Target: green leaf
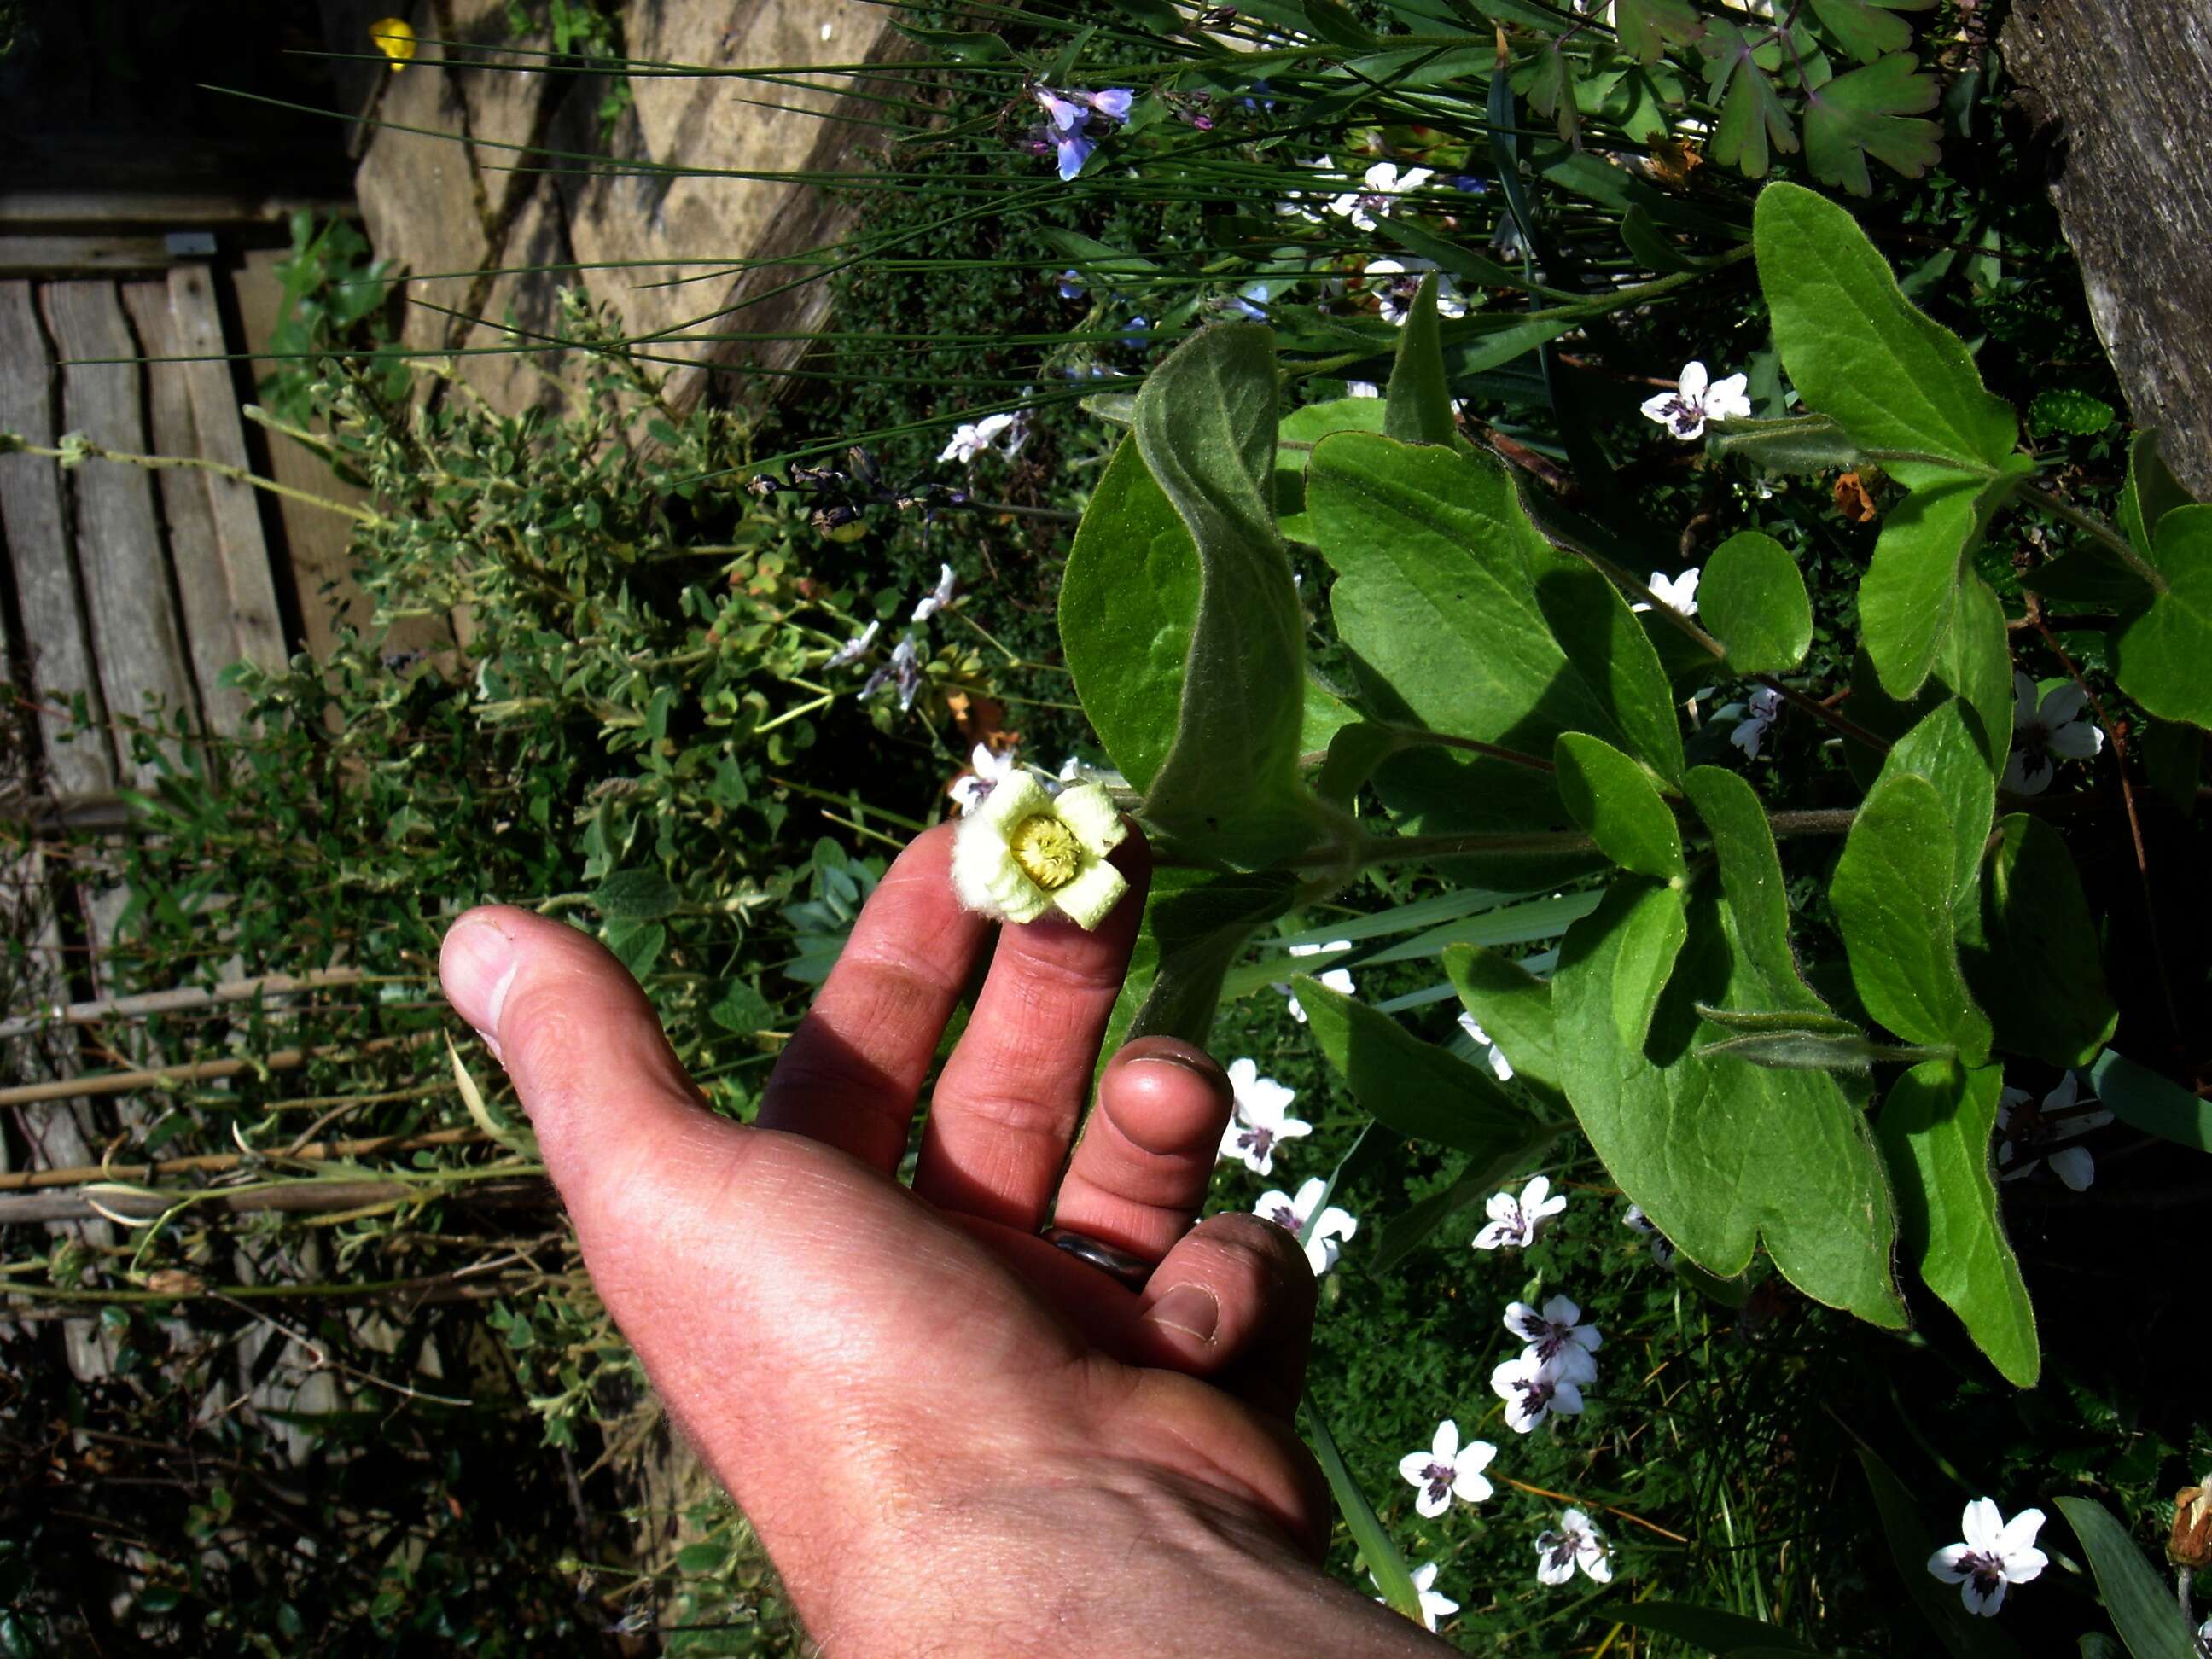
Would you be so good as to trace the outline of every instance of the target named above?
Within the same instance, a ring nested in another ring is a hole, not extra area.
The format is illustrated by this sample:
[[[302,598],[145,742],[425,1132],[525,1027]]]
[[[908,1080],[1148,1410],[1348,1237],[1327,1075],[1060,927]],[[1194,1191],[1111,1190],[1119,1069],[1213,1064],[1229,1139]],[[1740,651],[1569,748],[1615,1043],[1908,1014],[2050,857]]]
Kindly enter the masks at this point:
[[[2168,510],[2191,504],[2191,498],[2166,465],[2160,453],[2155,429],[2139,430],[2130,441],[2128,473],[2118,513],[2121,529],[2138,551],[2148,556],[2152,550],[2156,526]]]
[[[1611,887],[1592,921],[1611,927],[1614,945],[1611,1012],[1620,1045],[1626,1051],[1641,1050],[1686,937],[1687,925],[1683,899],[1679,889],[1625,877]]]
[[[2009,635],[2002,605],[1988,583],[1970,572],[1961,583],[1949,625],[1937,654],[1934,677],[1974,711],[1976,718],[1967,730],[1988,745],[1986,761],[1992,776],[2002,774],[2010,747],[2014,698]]]
[[[1869,1449],[1861,1447],[1858,1456],[1875,1503],[1892,1560],[1909,1596],[1946,1651],[1956,1659],[2021,1659],[2021,1649],[1996,1622],[1967,1613],[1955,1588],[1938,1581],[1927,1571],[1926,1563],[1936,1547],[1922,1520],[1915,1498],[1884,1462]]]
[[[611,916],[602,924],[601,935],[605,945],[634,977],[642,981],[653,967],[666,943],[666,929],[660,923]]]
[[[2031,432],[2039,437],[2061,434],[2081,436],[2094,435],[2108,429],[2117,421],[2117,413],[2111,404],[2086,392],[2070,389],[2054,389],[2039,392],[2028,406],[2028,423]]]
[[[1581,120],[1576,96],[1579,82],[1578,60],[1565,52],[1556,40],[1539,46],[1530,61],[1513,76],[1513,83],[1536,113],[1552,118],[1561,141],[1573,144],[1579,141]]]
[[[1006,62],[1013,57],[1011,49],[1000,35],[979,31],[952,31],[927,28],[895,21],[898,32],[953,61],[964,64]]]
[[[1731,536],[1706,560],[1698,592],[1699,615],[1705,624],[1727,647],[1729,666],[1744,675],[1784,673],[1801,663],[1811,642],[1813,621],[1809,597],[1794,557],[1778,542],[1759,532],[1746,530]]]
[[[1617,866],[1661,883],[1682,884],[1687,878],[1680,833],[1674,815],[1644,767],[1616,748],[1585,733],[1567,732],[1557,738],[1553,753],[1561,799],[1571,816]]]
[[[2001,477],[1989,481],[1958,477],[1926,482],[1892,511],[1883,523],[1858,599],[1864,642],[1886,692],[1902,700],[1915,696],[1934,665],[1952,616],[1966,562],[1982,538],[1990,520],[2034,465],[2029,457],[2005,457]]]
[[[1701,1060],[1735,1060],[1772,1070],[1821,1072],[1866,1075],[1875,1063],[1921,1059],[1929,1051],[1878,1043],[1861,1033],[1835,1034],[1819,1030],[1778,1028],[1774,1030],[1747,1031],[1716,1042],[1701,1044],[1692,1051]]]
[[[1503,1091],[1486,1069],[1469,1065],[1448,1051],[1409,1035],[1395,1020],[1302,975],[1292,981],[1316,1042],[1334,1068],[1342,1075],[1358,1108],[1398,1133],[1469,1152],[1483,1161],[1507,1158],[1524,1161],[1557,1133],[1558,1125],[1539,1125]]]
[[[1736,1656],[1749,1649],[1808,1655],[1818,1651],[1784,1628],[1728,1611],[1678,1602],[1647,1601],[1603,1605],[1591,1611],[1593,1620],[1607,1620],[1674,1637],[1718,1656]]]
[[[687,1577],[716,1573],[728,1562],[729,1552],[723,1545],[703,1541],[684,1546],[677,1554],[676,1564],[678,1572]]]
[[[2015,1256],[2003,1230],[1989,1158],[2003,1076],[1996,1066],[1965,1069],[1946,1060],[1916,1065],[1893,1085],[1881,1112],[1877,1132],[1887,1157],[1897,1200],[1902,1249],[1930,1290],[1957,1315],[1976,1343],[2005,1378],[2021,1389],[2035,1386],[2041,1360],[2034,1316]]]
[[[2212,728],[2212,674],[2204,671],[2212,656],[2212,507],[2190,505],[2170,508],[2157,520],[2150,562],[2166,585],[2112,641],[2116,674],[2122,689],[2155,716]]]
[[[1620,1042],[1613,988],[1625,940],[1606,906],[1568,931],[1552,983],[1558,1031],[1560,1079],[1583,1127],[1613,1176],[1690,1260],[1721,1279],[1741,1274],[1762,1238],[1785,1277],[1810,1297],[1893,1328],[1905,1322],[1887,1267],[1893,1230],[1885,1177],[1863,1113],[1863,1085],[1820,1072],[1769,1070],[1699,1058],[1694,1046],[1729,1034],[1698,1016],[1698,1005],[1826,1014],[1830,1012],[1796,972],[1781,869],[1762,805],[1747,783],[1719,768],[1693,769],[1686,787],[1712,840],[1718,875],[1692,888],[1686,942],[1644,1044],[1632,1048]]]
[[[1348,1467],[1310,1391],[1304,1400],[1304,1415],[1311,1444],[1350,1535],[1384,1601],[1395,1611],[1415,1623],[1421,1620],[1419,1594],[1413,1583],[1410,1568]]]
[[[1644,625],[1615,585],[1584,561],[1547,550],[1545,556],[1530,559],[1537,603],[1558,643],[1602,704],[1631,749],[1665,780],[1679,787],[1686,763],[1679,714],[1665,670]]]
[[[2201,1152],[2212,1154],[2212,1103],[2191,1093],[2156,1073],[2108,1049],[2089,1071],[2099,1099],[2133,1128]]]
[[[674,911],[680,901],[680,894],[667,877],[658,868],[644,867],[614,872],[592,893],[592,903],[604,918],[642,921],[657,919]]]
[[[2133,1659],[2198,1659],[2195,1638],[2181,1615],[2170,1586],[2145,1560],[2143,1552],[2118,1522],[2097,1503],[2083,1498],[2061,1497],[2055,1503],[2081,1542],[2110,1617]]]
[[[1714,449],[1720,454],[1741,456],[1769,473],[1788,475],[1813,474],[1858,466],[1865,459],[1863,449],[1827,415],[1805,414],[1781,419],[1717,422],[1710,428]]]
[[[1813,10],[1826,30],[1856,59],[1865,64],[1910,47],[1912,39],[1911,27],[1894,14],[1896,9],[1923,9],[1931,0],[1812,0]]]
[[[1130,965],[1111,1014],[1101,1053],[1101,1066],[1127,1042],[1142,1035],[1167,1035],[1204,1046],[1209,1036],[1225,972],[1257,927],[1285,914],[1295,894],[1295,880],[1285,874],[1234,874],[1164,866],[1153,872]]]
[[[1888,265],[1844,209],[1795,185],[1774,184],[1762,191],[1754,210],[1754,241],[1760,285],[1771,311],[1775,342],[1790,377],[1808,406],[1835,419],[1850,438],[1868,450],[1915,453],[1953,461],[1967,471],[1995,470],[2013,449],[2017,428],[2010,405],[1985,391],[1963,342],[1905,301]],[[1893,459],[1882,464],[1910,489],[1938,475],[1942,469]]]
[[[2154,721],[2137,735],[2136,744],[2151,789],[2185,817],[2193,813],[2203,773],[2203,732],[2185,722]]]
[[[736,1035],[750,1036],[773,1025],[775,1012],[770,1004],[752,984],[742,979],[727,981],[721,996],[708,1010],[708,1016],[719,1028]]]
[[[1356,722],[1340,728],[1330,737],[1326,759],[1316,784],[1316,793],[1328,800],[1347,807],[1376,769],[1401,746],[1396,729],[1373,723]]]
[[[1650,65],[1659,62],[1667,44],[1686,45],[1695,41],[1704,33],[1705,22],[1690,0],[1618,0],[1615,10],[1615,27],[1622,50],[1642,64]]]
[[[1870,155],[1906,178],[1918,178],[1941,157],[1941,129],[1935,122],[1916,118],[1941,102],[1942,88],[1932,76],[1921,74],[1914,54],[1899,52],[1806,90],[1803,116],[1807,162],[1816,179],[1863,198],[1874,192],[1866,159]]]
[[[1079,526],[1061,584],[1058,617],[1063,647],[1082,707],[1115,766],[1139,791],[1148,788],[1164,762],[1174,738],[1199,599],[1200,566],[1194,541],[1130,438],[1118,446]]]
[[[1738,25],[1723,18],[1711,17],[1698,44],[1708,60],[1705,70],[1711,99],[1720,107],[1708,152],[1717,163],[1735,167],[1747,177],[1764,178],[1769,165],[1769,148],[1784,154],[1794,154],[1799,147],[1794,128],[1771,77],[1781,61],[1780,46],[1770,38],[1754,43]]]
[[[1313,806],[1297,776],[1304,623],[1284,548],[1273,528],[1270,489],[1277,444],[1275,358],[1268,331],[1253,324],[1228,324],[1201,331],[1153,370],[1139,396],[1133,441],[1196,544],[1200,582],[1173,742],[1146,789],[1146,817],[1201,853],[1236,864],[1260,866],[1309,844],[1316,830]]]
[[[1931,783],[1942,799],[1950,825],[1952,890],[1961,911],[1979,875],[1994,819],[1996,791],[1989,740],[1982,731],[1979,714],[1962,699],[1952,698],[1940,703],[1895,743],[1885,764],[1885,774],[1910,771]]]
[[[1436,302],[1437,277],[1433,273],[1423,276],[1407,313],[1388,386],[1384,430],[1394,439],[1411,443],[1451,444],[1456,431],[1451,398],[1446,382]]]
[[[1459,1213],[1498,1189],[1519,1166],[1504,1159],[1474,1162],[1450,1187],[1419,1202],[1382,1224],[1370,1267],[1371,1273],[1381,1274],[1397,1266]]]
[[[2064,840],[2051,825],[2024,813],[2007,816],[1997,826],[2000,840],[1988,853],[1976,906],[1959,929],[1961,964],[1981,1006],[1991,1012],[1996,1047],[2069,1068],[2088,1065],[2116,1028],[2118,1015],[2102,971],[2098,929]]]
[[[1458,944],[1446,949],[1442,960],[1462,1003],[1514,1067],[1516,1079],[1556,1109],[1565,1109],[1566,1099],[1559,1080],[1560,1074],[1550,985],[1492,948]]]
[[[1847,955],[1853,983],[1871,1017],[1914,1044],[1954,1047],[1973,1065],[1987,1060],[1990,1037],[1990,1023],[1973,1002],[1960,972],[1953,931],[1953,827],[1943,798],[1928,780],[1910,771],[1886,769],[1858,811],[1832,878],[1829,895]]]

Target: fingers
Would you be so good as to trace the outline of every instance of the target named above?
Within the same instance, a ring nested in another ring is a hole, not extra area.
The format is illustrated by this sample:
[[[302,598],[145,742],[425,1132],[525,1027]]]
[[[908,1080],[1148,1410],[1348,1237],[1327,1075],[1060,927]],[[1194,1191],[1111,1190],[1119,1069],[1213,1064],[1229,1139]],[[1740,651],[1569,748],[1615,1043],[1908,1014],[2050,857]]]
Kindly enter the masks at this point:
[[[1285,1419],[1294,1414],[1301,1395],[1317,1292],[1317,1280],[1294,1235],[1256,1216],[1231,1212],[1210,1217],[1170,1250],[1137,1298],[1128,1340],[1139,1358],[1215,1382],[1255,1407]]]
[[[1124,1047],[1109,1063],[1100,1083],[1097,1105],[1085,1125],[1054,1205],[1054,1223],[1157,1262],[1185,1235],[1203,1201],[1233,1101],[1229,1081],[1218,1065],[1201,1050],[1169,1038],[1144,1038]]]
[[[1095,933],[1058,916],[1003,928],[969,1023],[935,1087],[915,1182],[915,1192],[942,1208],[1032,1231],[1043,1222],[1089,1093],[1101,1040],[1125,976],[1149,878],[1149,858],[1139,836],[1133,834],[1113,855],[1132,890]]]
[[[841,1148],[888,1175],[904,1153],[916,1097],[950,1016],[986,940],[988,924],[958,905],[949,869],[954,825],[945,823],[920,836],[896,860],[867,902],[821,993],[785,1048],[769,1079],[757,1121],[761,1127],[791,1131]]]
[[[653,1182],[701,1164],[702,1144],[741,1132],[708,1112],[671,1050],[652,1008],[632,977],[601,945],[565,924],[514,908],[487,908],[469,911],[448,929],[441,954],[441,975],[448,1000],[501,1057],[532,1123],[548,1169],[587,1243]]]

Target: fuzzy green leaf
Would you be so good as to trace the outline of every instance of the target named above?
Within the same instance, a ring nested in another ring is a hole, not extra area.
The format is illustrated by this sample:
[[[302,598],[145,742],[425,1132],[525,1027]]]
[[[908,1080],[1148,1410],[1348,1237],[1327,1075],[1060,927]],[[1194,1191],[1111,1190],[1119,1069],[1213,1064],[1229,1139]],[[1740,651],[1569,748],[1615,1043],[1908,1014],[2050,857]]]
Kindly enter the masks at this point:
[[[2098,1098],[2131,1127],[2202,1152],[2212,1153],[2212,1102],[2191,1093],[2157,1073],[2108,1049],[2090,1070]]]
[[[2004,457],[1998,478],[1984,481],[1957,475],[1919,487],[1885,519],[1859,597],[1863,641],[1886,691],[1899,700],[1914,696],[1935,665],[1951,619],[1967,560],[1984,536],[1991,518],[2033,467],[2032,459],[2023,455]]]
[[[2150,562],[2166,585],[2112,641],[2117,677],[2122,689],[2155,716],[2212,728],[2212,675],[2205,670],[2212,657],[2212,507],[2191,505],[2171,508],[2157,520]]]
[[[2017,428],[2011,406],[1986,391],[1962,341],[1906,301],[1888,265],[1845,210],[1802,187],[1779,183],[1762,191],[1754,210],[1754,240],[1760,284],[1772,314],[1774,340],[1791,380],[1810,408],[1832,417],[1852,440],[1869,450],[1911,453],[1953,459],[1964,472],[1996,469],[2014,447]],[[1883,465],[1909,488],[1942,475],[1942,468],[1891,459]]]
[[[1569,812],[1613,861],[1625,869],[1662,883],[1683,881],[1686,873],[1680,833],[1673,814],[1644,768],[1620,750],[1583,732],[1562,733],[1553,749],[1560,795]]]
[[[1492,948],[1457,944],[1444,950],[1443,963],[1462,1003],[1514,1067],[1516,1079],[1562,1110],[1567,1103],[1559,1080],[1560,1073],[1550,985]]]
[[[1807,1294],[1889,1328],[1905,1322],[1888,1269],[1893,1229],[1886,1182],[1863,1111],[1865,1087],[1856,1079],[1820,1072],[1772,1070],[1699,1057],[1695,1046],[1730,1034],[1699,1017],[1698,1006],[1829,1013],[1795,969],[1780,865],[1759,798],[1741,778],[1716,768],[1695,768],[1686,779],[1688,793],[1712,838],[1719,876],[1691,890],[1685,944],[1643,1045],[1623,1044],[1614,1015],[1614,982],[1626,931],[1616,925],[1627,901],[1613,899],[1568,931],[1552,987],[1558,1029],[1560,1079],[1585,1130],[1613,1177],[1691,1261],[1722,1279],[1741,1274],[1762,1238],[1785,1276]]]
[[[1782,419],[1716,423],[1711,429],[1714,448],[1718,453],[1738,455],[1767,472],[1784,475],[1814,474],[1856,466],[1865,459],[1861,447],[1849,437],[1832,418],[1821,414],[1802,414]]]
[[[1999,842],[1988,854],[1976,905],[1962,921],[1960,933],[1961,963],[1979,1001],[1991,1014],[1996,1045],[2008,1052],[2029,1054],[2063,1068],[2087,1066],[2116,1029],[2118,1014],[2105,978],[2096,925],[2064,838],[2049,824],[2026,814],[2014,814],[1999,823]]]
[[[1669,782],[1679,786],[1686,764],[1679,712],[1662,661],[1643,623],[1618,588],[1584,561],[1548,550],[1529,560],[1537,604],[1558,642],[1627,740],[1626,746]]]
[[[1960,969],[1951,916],[1955,885],[1952,860],[1953,830],[1947,805],[1933,784],[1911,771],[1887,768],[1856,817],[1828,890],[1855,986],[1871,1016],[1912,1043],[1954,1048],[1976,1066],[1987,1059],[1990,1037],[1990,1024],[1972,1000]]]
[[[1980,714],[1964,700],[1954,697],[1940,703],[1895,743],[1885,764],[1885,772],[1911,772],[1929,781],[1942,799],[1951,829],[1952,890],[1962,905],[1978,877],[1993,823],[1996,795],[1995,770],[1990,762],[1990,741],[1982,729]]]
[[[592,894],[592,902],[603,917],[633,921],[651,921],[674,911],[681,899],[678,890],[667,876],[657,868],[643,867],[614,872]]]
[[[2035,1319],[2019,1264],[2003,1230],[1989,1153],[2003,1076],[1995,1066],[1966,1069],[1947,1060],[1916,1065],[1892,1086],[1877,1125],[1896,1191],[1903,1252],[1933,1292],[1956,1313],[1976,1343],[2007,1379],[2021,1388],[2034,1387],[2041,1366]]]
[[[1450,444],[1456,430],[1442,352],[1436,301],[1437,278],[1432,272],[1421,279],[1403,326],[1388,387],[1384,430],[1393,438],[1413,443]]]
[[[2191,504],[2191,498],[2163,460],[2155,429],[2141,429],[2130,442],[2128,473],[2118,513],[2120,527],[2138,551],[2148,556],[2153,549],[2155,526],[2169,509]]]
[[[1731,536],[1706,560],[1698,592],[1700,617],[1727,648],[1729,666],[1741,674],[1782,673],[1798,665],[1810,646],[1813,622],[1810,601],[1796,560],[1778,542],[1759,532],[1746,530]]]

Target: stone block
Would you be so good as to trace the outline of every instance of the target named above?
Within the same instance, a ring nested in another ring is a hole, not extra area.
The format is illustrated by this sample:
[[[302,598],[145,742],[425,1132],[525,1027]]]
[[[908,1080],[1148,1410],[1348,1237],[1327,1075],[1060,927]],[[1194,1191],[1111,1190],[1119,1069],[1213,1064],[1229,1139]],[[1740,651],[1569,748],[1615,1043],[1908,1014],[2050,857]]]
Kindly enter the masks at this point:
[[[542,61],[526,54],[550,49],[550,37],[538,33],[517,41],[510,37],[506,0],[446,0],[447,53],[456,61],[480,60],[484,67],[454,67],[445,71],[460,88],[489,212],[496,224],[521,206],[539,180],[536,173],[518,170],[544,165],[528,148],[541,142],[553,94],[573,76],[544,73],[522,66]]]
[[[578,283],[575,272],[540,272],[501,276],[494,279],[481,307],[483,322],[471,328],[461,345],[472,349],[538,343],[527,336],[558,333],[560,288]],[[562,353],[518,352],[510,355],[461,356],[456,361],[458,374],[501,414],[516,416],[534,405],[554,406],[560,401],[557,388],[549,376],[560,374],[568,361]],[[520,204],[509,223],[504,246],[495,263],[501,266],[565,264],[572,259],[560,198],[548,180]],[[505,325],[510,306],[523,337],[510,342]]]

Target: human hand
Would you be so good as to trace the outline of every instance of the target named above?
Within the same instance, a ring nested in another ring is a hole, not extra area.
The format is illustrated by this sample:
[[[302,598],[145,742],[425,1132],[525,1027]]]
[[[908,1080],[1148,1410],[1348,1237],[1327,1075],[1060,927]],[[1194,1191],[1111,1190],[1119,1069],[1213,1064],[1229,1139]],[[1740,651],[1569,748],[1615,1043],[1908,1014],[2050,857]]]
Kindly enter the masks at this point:
[[[1313,1274],[1291,1235],[1253,1216],[1218,1215],[1194,1228],[1231,1103],[1219,1066],[1188,1044],[1147,1038],[1115,1055],[1078,1144],[1097,1049],[1131,951],[1147,872],[1140,844],[1116,855],[1135,890],[1096,934],[1052,919],[1002,931],[972,1015],[937,1084],[911,1191],[895,1178],[939,1036],[994,931],[953,898],[949,825],[920,836],[886,873],[813,1008],[782,1054],[751,1128],[708,1112],[632,979],[600,946],[565,925],[511,908],[471,911],[449,930],[441,963],[448,998],[506,1065],[576,1227],[587,1269],[671,1412],[757,1528],[808,1626],[828,1650],[1226,1651],[1262,1639],[1249,1611],[1265,1601],[1340,1650],[1393,1651],[1419,1635],[1310,1569],[1328,1535],[1326,1487],[1292,1429],[1315,1301]],[[1138,1291],[1039,1237],[1046,1219],[1158,1264]]]

